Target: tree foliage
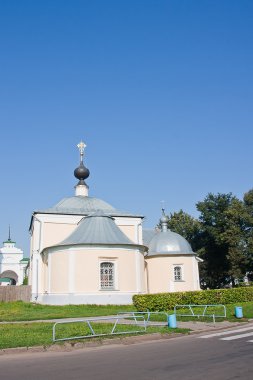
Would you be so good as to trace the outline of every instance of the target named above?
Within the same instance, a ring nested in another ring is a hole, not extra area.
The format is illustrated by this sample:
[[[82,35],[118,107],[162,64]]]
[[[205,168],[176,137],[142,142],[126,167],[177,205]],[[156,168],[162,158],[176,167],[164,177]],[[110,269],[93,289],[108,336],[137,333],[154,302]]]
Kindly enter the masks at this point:
[[[248,273],[248,277],[252,282],[253,280],[253,188],[246,193],[245,192],[244,197],[243,199],[247,214],[246,231],[246,244],[247,248],[248,264],[249,262],[247,269]]]
[[[200,265],[200,275],[202,284],[209,288],[216,288],[223,287],[229,284],[235,285],[236,280],[240,279],[247,273],[253,273],[253,189],[245,194],[243,200],[240,200],[231,193],[225,194],[220,193],[216,194],[209,193],[204,200],[197,203],[196,206],[200,214],[198,220],[181,210],[168,216],[168,227],[186,238],[191,245],[193,249],[204,261]]]
[[[197,203],[197,209],[200,213],[200,220],[203,231],[201,237],[201,241],[203,248],[202,258],[205,260],[201,266],[201,275],[208,287],[213,288],[224,286],[229,283],[234,284],[235,279],[242,277],[246,271],[248,262],[246,238],[245,233],[247,214],[244,203],[231,194],[219,194],[215,195],[210,193],[203,201]]]

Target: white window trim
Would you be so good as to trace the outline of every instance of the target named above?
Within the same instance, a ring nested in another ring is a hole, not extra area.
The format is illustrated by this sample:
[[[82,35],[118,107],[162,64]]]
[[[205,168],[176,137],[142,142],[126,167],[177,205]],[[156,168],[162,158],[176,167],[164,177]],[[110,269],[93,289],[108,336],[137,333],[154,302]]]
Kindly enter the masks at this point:
[[[184,282],[184,268],[183,264],[173,264],[173,281],[176,282]],[[178,267],[181,269],[181,278],[180,280],[176,280],[175,277],[175,268]]]
[[[116,259],[106,258],[102,258],[104,259],[99,259],[98,272],[98,287],[99,291],[106,292],[113,292],[119,290],[118,287],[118,264]],[[112,263],[114,266],[114,287],[110,289],[111,288],[106,289],[101,287],[101,280],[100,267],[102,263]]]

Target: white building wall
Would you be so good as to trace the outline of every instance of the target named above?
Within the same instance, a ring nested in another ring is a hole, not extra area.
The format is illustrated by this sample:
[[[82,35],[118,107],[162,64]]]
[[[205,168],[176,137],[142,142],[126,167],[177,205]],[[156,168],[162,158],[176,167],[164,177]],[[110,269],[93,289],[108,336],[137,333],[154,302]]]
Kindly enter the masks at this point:
[[[135,249],[119,247],[89,247],[77,246],[67,248],[59,247],[51,248],[43,252],[43,259],[42,263],[43,267],[43,289],[41,288],[36,295],[38,302],[54,304],[74,303],[121,304],[127,304],[132,303],[132,296],[137,293],[144,293],[145,287],[143,276],[141,275],[144,270],[140,265],[144,266],[143,253]],[[113,290],[100,289],[100,263],[105,261],[113,262],[115,265],[115,281]],[[138,266],[135,265],[138,261]]]
[[[39,213],[34,215],[31,231],[31,251],[30,258],[31,256],[29,283],[32,287],[32,299],[37,301],[39,294],[43,294],[43,284],[45,275],[43,273],[41,252],[47,247],[56,245],[66,238],[72,233],[79,223],[85,216],[83,215],[72,215],[46,214]],[[115,224],[136,244],[142,244],[142,229],[141,225],[142,219],[138,217],[134,218],[124,217],[115,217]],[[136,254],[136,272],[143,264],[143,258],[139,257],[139,254]],[[143,278],[143,274],[139,272],[138,280],[140,284],[138,288],[142,288]],[[73,272],[73,262],[69,262],[71,267]],[[69,284],[69,289],[73,288],[73,284]]]
[[[6,241],[8,242],[4,242],[4,246],[0,249],[0,274],[1,274],[6,271],[10,271],[14,272],[17,276],[18,278],[16,286],[17,285],[22,285],[24,278],[24,271],[26,264],[23,264],[19,262],[23,259],[23,251],[20,249],[15,247],[15,243],[14,242]],[[1,284],[4,285],[4,283]]]
[[[135,278],[136,284],[134,289],[119,290],[116,292],[99,292],[91,289],[89,292],[81,291],[77,291],[74,276],[76,272],[77,265],[77,255],[69,255],[64,268],[68,268],[68,274],[66,277],[66,287],[60,292],[54,292],[54,286],[51,274],[55,264],[50,253],[46,265],[42,260],[42,251],[47,247],[55,245],[65,239],[73,232],[77,225],[84,216],[80,215],[65,215],[43,214],[36,214],[34,218],[31,235],[31,257],[30,278],[29,282],[32,286],[32,300],[43,303],[56,304],[78,304],[82,303],[109,304],[127,304],[132,303],[132,295],[139,293],[146,293],[167,292],[191,290],[199,290],[199,284],[198,263],[194,255],[191,257],[187,256],[170,258],[166,257],[155,258],[146,258],[147,271],[143,270],[145,265],[144,260],[143,253],[137,250],[133,251],[133,259],[132,272]],[[116,217],[115,222],[122,231],[136,244],[142,244],[142,218]],[[173,280],[173,264],[182,264],[184,272],[184,279],[178,283]],[[87,266],[93,261],[87,260]],[[122,279],[124,279],[124,272]]]

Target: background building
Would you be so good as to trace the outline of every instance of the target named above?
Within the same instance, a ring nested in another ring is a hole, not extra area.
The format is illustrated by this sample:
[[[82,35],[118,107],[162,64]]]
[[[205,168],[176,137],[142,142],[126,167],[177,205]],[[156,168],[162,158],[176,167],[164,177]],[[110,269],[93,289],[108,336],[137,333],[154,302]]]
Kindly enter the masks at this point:
[[[23,257],[23,251],[15,246],[16,243],[11,239],[10,234],[10,228],[9,230],[9,236],[8,240],[3,242],[3,247],[0,248],[0,286],[9,285],[22,285],[26,275],[29,259]]]

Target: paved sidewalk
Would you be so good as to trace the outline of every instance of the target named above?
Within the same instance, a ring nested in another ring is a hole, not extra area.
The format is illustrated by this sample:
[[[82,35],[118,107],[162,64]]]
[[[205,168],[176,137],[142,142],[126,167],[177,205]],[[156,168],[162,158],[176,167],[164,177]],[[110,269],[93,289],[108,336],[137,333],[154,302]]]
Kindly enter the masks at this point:
[[[215,330],[219,329],[230,328],[244,324],[250,322],[232,322],[226,321],[218,322],[212,323],[214,322],[203,322],[193,321],[190,321],[186,322],[178,322],[177,325],[180,328],[187,328],[192,330],[193,331],[199,331],[197,332],[206,331]]]

